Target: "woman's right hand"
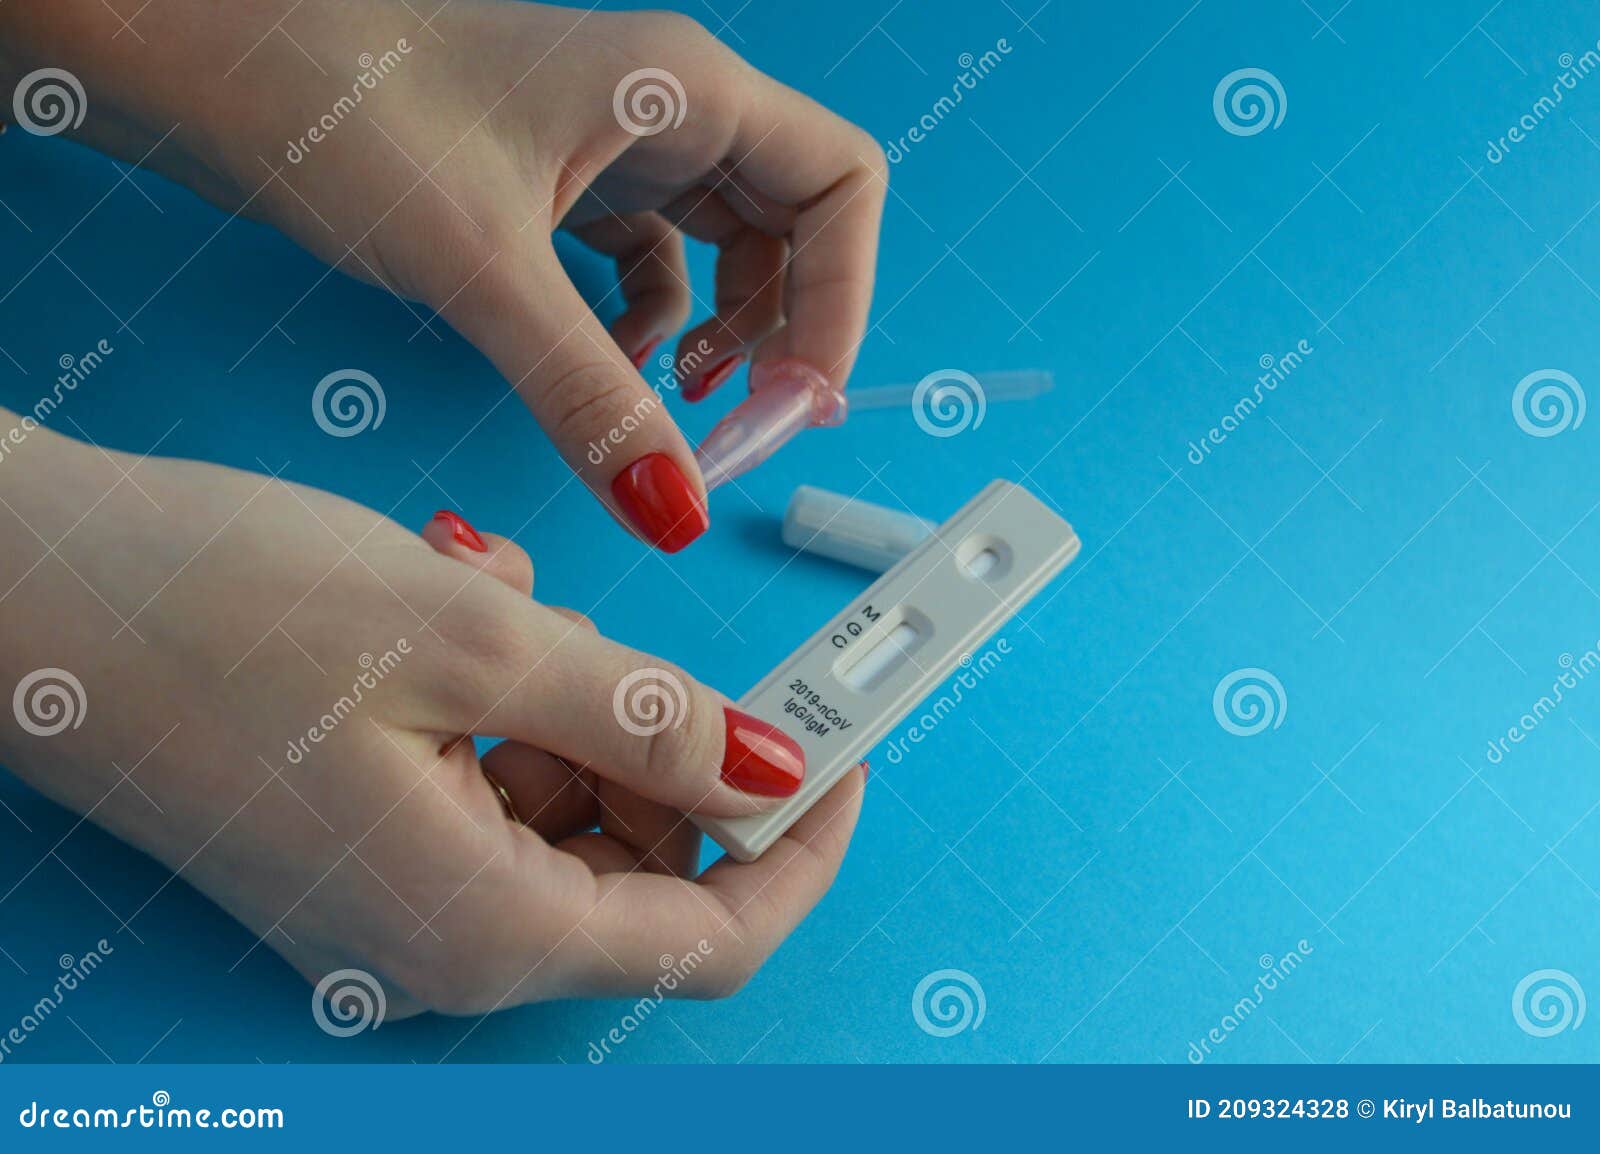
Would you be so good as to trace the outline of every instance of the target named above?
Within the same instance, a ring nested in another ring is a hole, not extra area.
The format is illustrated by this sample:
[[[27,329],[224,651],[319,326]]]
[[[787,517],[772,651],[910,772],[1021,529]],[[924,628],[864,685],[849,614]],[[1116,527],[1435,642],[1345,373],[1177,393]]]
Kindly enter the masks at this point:
[[[718,246],[712,315],[682,336],[665,385],[696,401],[725,381],[747,355],[755,367],[797,356],[844,388],[866,332],[889,168],[880,146],[864,131],[749,65],[692,19],[668,12],[611,12],[528,3],[431,4],[427,16],[405,0],[165,0],[138,10],[136,39],[104,0],[51,0],[51,4],[0,5],[0,89],[10,92],[42,67],[68,68],[88,93],[77,139],[180,180],[226,209],[267,221],[332,266],[424,304],[484,352],[523,399],[575,472],[613,514],[646,542],[674,553],[708,528],[705,482],[681,430],[639,370],[686,321],[693,305],[685,236]],[[608,332],[562,267],[550,238],[559,228],[618,263],[621,313]]]
[[[798,746],[677,669],[601,638],[581,617],[531,602],[532,564],[518,547],[442,517],[421,538],[372,511],[324,492],[208,464],[105,453],[37,428],[0,463],[0,517],[10,544],[0,557],[0,688],[17,690],[15,716],[0,718],[0,762],[50,797],[159,859],[230,912],[312,981],[345,966],[371,970],[385,986],[391,1016],[426,1008],[473,1013],[549,997],[633,993],[653,988],[668,960],[700,955],[674,992],[712,997],[736,990],[817,902],[836,874],[858,814],[863,776],[855,770],[755,864],[721,861],[695,878],[699,837],[682,813],[727,816],[757,812],[798,786]],[[479,760],[466,733],[509,738]],[[654,693],[665,714],[629,711]]]

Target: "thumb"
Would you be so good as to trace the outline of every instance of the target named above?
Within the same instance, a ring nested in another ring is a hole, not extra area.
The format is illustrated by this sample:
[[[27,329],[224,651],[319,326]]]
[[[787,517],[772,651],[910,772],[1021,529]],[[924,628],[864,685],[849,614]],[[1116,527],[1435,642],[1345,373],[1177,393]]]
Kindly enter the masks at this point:
[[[462,624],[440,621],[446,636],[455,628],[480,634],[492,620],[492,652],[472,661],[471,673],[450,682],[463,690],[439,717],[439,727],[499,736],[548,752],[640,796],[682,812],[732,818],[766,811],[801,788],[805,773],[805,749],[773,722],[747,713],[682,670],[622,646],[539,605],[515,598],[509,590],[490,585],[472,605],[461,604]]]
[[[547,241],[539,237],[528,253],[497,261],[450,305],[446,319],[489,358],[515,387],[567,462],[616,518],[645,541],[666,552],[678,552],[702,534],[709,524],[703,479],[686,442],[656,391],[643,380],[572,284]]]

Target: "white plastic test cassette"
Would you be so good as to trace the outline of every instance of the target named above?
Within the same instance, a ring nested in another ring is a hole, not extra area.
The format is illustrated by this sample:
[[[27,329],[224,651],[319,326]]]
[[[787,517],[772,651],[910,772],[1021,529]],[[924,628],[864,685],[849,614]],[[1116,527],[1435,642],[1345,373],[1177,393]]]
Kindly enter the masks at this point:
[[[1071,526],[1026,490],[997,479],[899,561],[740,700],[740,708],[779,727],[802,746],[807,764],[801,789],[775,810],[727,820],[694,816],[694,822],[738,861],[755,860],[921,701],[1076,555],[1080,544]]]

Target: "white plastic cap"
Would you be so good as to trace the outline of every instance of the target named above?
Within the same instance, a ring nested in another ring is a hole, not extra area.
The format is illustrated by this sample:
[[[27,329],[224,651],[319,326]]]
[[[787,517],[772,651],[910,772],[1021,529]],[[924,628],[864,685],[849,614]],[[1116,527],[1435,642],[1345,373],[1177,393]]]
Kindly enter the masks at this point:
[[[782,538],[790,547],[850,564],[878,573],[886,571],[932,532],[936,525],[914,515],[810,486],[799,486],[792,495],[783,520]]]

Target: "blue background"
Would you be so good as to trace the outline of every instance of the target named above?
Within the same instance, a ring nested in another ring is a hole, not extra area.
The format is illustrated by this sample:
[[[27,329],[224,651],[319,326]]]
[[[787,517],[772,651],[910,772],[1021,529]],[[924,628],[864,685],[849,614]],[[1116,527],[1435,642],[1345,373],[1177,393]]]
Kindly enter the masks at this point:
[[[1022,481],[1074,522],[1085,548],[1074,566],[1005,630],[1013,652],[909,758],[876,761],[860,832],[831,895],[734,1001],[666,1007],[618,1049],[619,1061],[1181,1061],[1251,988],[1262,962],[1309,943],[1303,965],[1215,1050],[1221,1061],[1557,1061],[1600,1058],[1600,1024],[1537,1039],[1517,1027],[1511,993],[1525,974],[1553,967],[1600,994],[1600,679],[1585,683],[1498,765],[1485,752],[1600,635],[1595,419],[1546,438],[1523,433],[1509,403],[1517,381],[1542,368],[1600,380],[1600,78],[1589,76],[1498,165],[1484,154],[1600,33],[1583,4],[1158,2],[1125,5],[836,2],[791,5],[685,5],[750,61],[895,141],[955,83],[960,57],[1008,40],[1013,52],[893,169],[872,331],[855,382],[910,382],[935,369],[1050,368],[1059,388],[1033,403],[991,406],[981,426],[936,440],[903,412],[872,413],[798,441],[734,491],[714,496],[712,533],[682,556],[644,558],[591,501],[566,475],[529,416],[504,396],[504,384],[470,347],[374,289],[322,274],[317,263],[265,228],[225,218],[175,188],[71,146],[13,131],[0,138],[0,269],[0,401],[27,408],[55,375],[57,358],[110,338],[117,352],[69,404],[83,430],[107,445],[279,469],[420,525],[441,504],[516,538],[536,557],[542,598],[582,608],[606,631],[737,695],[865,584],[863,574],[781,549],[776,520],[796,483],[817,484],[944,518],[994,475]],[[5,782],[0,884],[30,875],[0,909],[0,1025],[20,1016],[55,980],[55,958],[112,938],[116,955],[17,1055],[25,1060],[583,1061],[587,1045],[619,1020],[621,1003],[538,1005],[475,1021],[425,1017],[340,1041],[315,1028],[302,982],[265,949],[228,972],[253,939],[189,888],[175,884],[121,927],[166,880],[161,868],[86,826],[63,811]],[[336,442],[311,422],[307,398],[320,377],[349,365],[373,372],[389,398],[382,429]],[[1273,72],[1288,98],[1282,125],[1248,137],[1223,131],[1211,109],[1218,79],[1242,66]],[[964,969],[986,993],[982,1026],[943,1039],[917,1028],[910,998],[926,973]],[[1281,726],[1244,738],[1218,725],[1212,690],[1239,667],[1268,668],[1285,687]],[[1243,426],[1196,467],[1185,456],[1276,357],[1304,338],[1315,351]],[[598,300],[611,283],[604,263],[574,252],[573,271]],[[726,405],[675,409],[696,438]]]

